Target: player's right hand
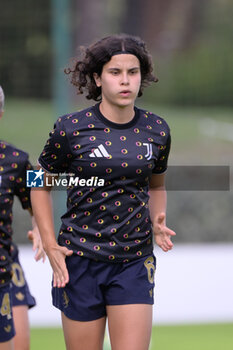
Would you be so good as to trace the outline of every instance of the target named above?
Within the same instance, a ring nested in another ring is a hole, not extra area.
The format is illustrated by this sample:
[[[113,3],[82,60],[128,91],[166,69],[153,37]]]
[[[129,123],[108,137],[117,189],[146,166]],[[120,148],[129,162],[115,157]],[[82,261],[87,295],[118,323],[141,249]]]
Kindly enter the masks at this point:
[[[66,256],[71,256],[73,253],[73,251],[66,248],[67,247],[62,247],[57,244],[56,246],[52,247],[46,252],[53,270],[53,287],[57,287],[60,288],[65,287],[65,286],[69,281],[69,276],[65,261]]]

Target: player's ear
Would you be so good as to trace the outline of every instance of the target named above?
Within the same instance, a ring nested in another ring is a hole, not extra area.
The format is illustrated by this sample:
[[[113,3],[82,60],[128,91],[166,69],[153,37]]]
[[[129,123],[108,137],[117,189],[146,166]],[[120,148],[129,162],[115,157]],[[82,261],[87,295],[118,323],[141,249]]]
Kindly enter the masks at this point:
[[[96,73],[94,73],[93,76],[94,79],[97,87],[101,87],[101,80],[100,76]]]

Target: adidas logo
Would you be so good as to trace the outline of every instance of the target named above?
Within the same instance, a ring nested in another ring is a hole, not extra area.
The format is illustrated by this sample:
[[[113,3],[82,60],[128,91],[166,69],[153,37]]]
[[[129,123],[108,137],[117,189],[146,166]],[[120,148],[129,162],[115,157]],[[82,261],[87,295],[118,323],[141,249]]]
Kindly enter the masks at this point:
[[[98,157],[98,158],[105,157],[109,157],[110,155],[102,144],[100,145],[96,148],[92,150],[92,151],[89,155],[89,157],[93,158]]]

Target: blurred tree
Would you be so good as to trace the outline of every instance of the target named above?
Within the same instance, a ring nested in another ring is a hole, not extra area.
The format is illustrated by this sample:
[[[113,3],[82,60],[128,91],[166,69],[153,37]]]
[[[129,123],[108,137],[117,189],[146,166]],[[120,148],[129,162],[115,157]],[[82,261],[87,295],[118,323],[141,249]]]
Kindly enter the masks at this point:
[[[123,31],[140,36],[145,40],[156,61],[156,67],[159,66],[159,77],[160,81],[159,88],[156,92],[157,102],[164,103],[198,105],[209,105],[214,104],[233,105],[232,95],[233,83],[231,77],[233,73],[232,62],[233,55],[232,40],[232,30],[233,2],[229,0],[220,1],[216,0],[143,0],[126,0],[124,15],[121,22]],[[149,101],[154,101],[154,90],[153,89],[145,93]]]
[[[0,75],[1,83],[9,96],[49,97],[51,88],[50,84],[51,78],[51,55],[50,32],[50,2],[46,0],[32,2],[29,0],[24,0],[23,3],[16,0],[4,1],[1,0],[0,9]]]
[[[72,56],[76,56],[78,46],[87,44],[101,37],[111,33],[124,32],[141,36],[147,43],[158,65],[160,82],[157,97],[159,103],[212,105],[210,104],[233,105],[232,94],[233,83],[231,77],[233,73],[232,61],[233,57],[232,37],[233,23],[233,0],[227,0],[99,0],[67,0],[71,7],[71,14],[72,18],[69,24],[72,35]],[[43,0],[35,2],[28,0],[19,1],[15,0],[4,1],[0,0],[0,80],[9,96],[36,97],[51,97],[52,65],[54,55],[51,34],[51,1]],[[147,96],[153,101],[151,89]]]
[[[85,1],[81,0],[73,0],[72,4],[73,22],[75,23],[74,38],[74,50],[80,45],[87,45],[94,41],[105,34],[107,30],[107,23],[105,20],[105,16],[107,4],[108,0],[98,0],[100,1],[92,0]]]
[[[123,31],[141,36],[152,50],[160,53],[188,47],[193,42],[200,30],[200,23],[203,19],[204,10],[210,0],[206,0],[203,4],[203,0],[145,0],[126,0],[126,9],[124,18],[122,20],[122,25]]]
[[[143,6],[143,2],[139,0],[126,0],[125,3],[125,9],[122,18],[120,19],[122,31],[126,33],[141,36],[142,32],[143,20],[142,22]],[[146,7],[148,2],[147,0],[146,0],[144,1]]]

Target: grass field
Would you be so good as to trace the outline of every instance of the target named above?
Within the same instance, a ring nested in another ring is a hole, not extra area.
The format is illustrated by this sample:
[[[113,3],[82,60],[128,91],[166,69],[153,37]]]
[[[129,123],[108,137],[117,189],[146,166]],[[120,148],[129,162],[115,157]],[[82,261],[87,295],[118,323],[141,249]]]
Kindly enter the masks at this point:
[[[150,350],[233,350],[233,324],[212,324],[210,325],[163,326],[153,326],[152,340]],[[33,328],[31,334],[31,350],[50,350],[54,349],[59,350],[64,350],[65,348],[62,330],[57,328],[45,328],[47,329]],[[104,350],[111,350],[107,342],[105,342]]]

